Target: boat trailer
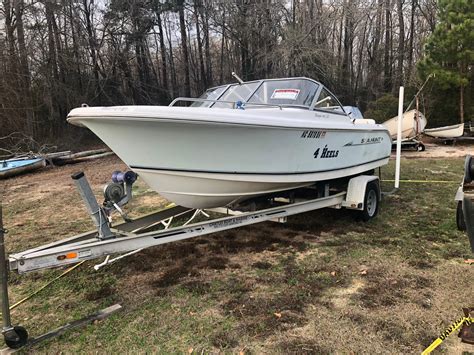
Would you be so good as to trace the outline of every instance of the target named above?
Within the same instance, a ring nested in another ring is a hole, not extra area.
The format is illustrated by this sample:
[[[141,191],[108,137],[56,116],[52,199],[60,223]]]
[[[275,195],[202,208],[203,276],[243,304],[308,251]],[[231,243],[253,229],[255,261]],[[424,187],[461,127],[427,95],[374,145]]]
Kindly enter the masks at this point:
[[[267,197],[270,207],[257,210],[254,202],[246,206],[249,211],[225,208],[198,210],[175,205],[133,220],[120,208],[132,199],[132,186],[138,176],[131,171],[123,173],[114,171],[111,182],[104,188],[104,203],[99,205],[83,172],[73,174],[72,178],[94,223],[96,230],[84,233],[21,252],[12,254],[7,259],[4,244],[4,235],[7,231],[3,229],[0,204],[0,284],[3,319],[2,331],[7,345],[11,348],[16,349],[29,344],[27,331],[22,326],[12,326],[10,312],[8,293],[8,271],[24,273],[74,264],[84,261],[105,257],[104,262],[95,266],[96,270],[129,255],[136,253],[145,248],[192,238],[267,221],[284,223],[289,216],[324,208],[345,208],[357,210],[361,219],[368,220],[376,216],[381,198],[379,178],[373,175],[362,175],[356,176],[337,186],[331,187],[329,182],[309,188],[312,197],[308,198],[299,196],[290,191],[283,195]],[[123,222],[115,225],[111,224],[111,214],[117,211],[123,218]],[[199,216],[210,217],[209,213],[225,216],[190,224]],[[172,221],[188,219],[179,226],[172,227]],[[112,259],[111,255],[121,254]]]
[[[426,148],[423,142],[419,140],[415,137],[411,138],[401,139],[401,149],[404,150],[415,150],[419,152],[425,151],[427,149]],[[392,150],[396,150],[397,141],[395,139],[392,143]]]

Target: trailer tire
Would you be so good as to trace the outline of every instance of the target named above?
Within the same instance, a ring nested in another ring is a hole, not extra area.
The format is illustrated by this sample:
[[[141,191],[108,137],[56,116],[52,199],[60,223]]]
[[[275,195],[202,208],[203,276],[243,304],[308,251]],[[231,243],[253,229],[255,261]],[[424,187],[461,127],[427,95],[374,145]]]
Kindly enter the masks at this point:
[[[366,222],[373,218],[378,214],[379,206],[380,190],[379,185],[377,181],[373,181],[367,184],[364,199],[364,206],[362,211],[358,211],[358,218],[365,222]]]
[[[467,230],[466,229],[466,226],[464,218],[462,205],[462,201],[458,201],[456,211],[456,223],[458,230],[463,231]]]

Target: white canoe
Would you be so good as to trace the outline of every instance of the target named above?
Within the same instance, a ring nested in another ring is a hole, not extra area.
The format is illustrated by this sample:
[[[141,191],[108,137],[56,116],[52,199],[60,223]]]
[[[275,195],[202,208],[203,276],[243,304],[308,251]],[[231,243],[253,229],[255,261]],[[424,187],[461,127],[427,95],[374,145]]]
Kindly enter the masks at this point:
[[[411,110],[403,114],[402,129],[402,139],[413,138],[423,132],[427,123],[425,116],[420,112],[416,110]],[[387,128],[393,140],[397,138],[398,120],[398,115],[388,120],[383,123]]]
[[[425,129],[424,133],[429,136],[439,138],[455,138],[460,137],[463,135],[464,131],[464,123],[460,123],[462,124],[450,125],[452,126],[446,126],[429,129]]]

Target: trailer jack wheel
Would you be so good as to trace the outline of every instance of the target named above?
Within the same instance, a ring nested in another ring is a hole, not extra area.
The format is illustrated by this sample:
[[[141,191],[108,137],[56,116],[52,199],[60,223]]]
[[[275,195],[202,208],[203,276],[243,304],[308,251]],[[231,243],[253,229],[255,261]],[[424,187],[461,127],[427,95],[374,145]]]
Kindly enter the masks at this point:
[[[374,182],[370,182],[372,183],[367,184],[364,200],[364,209],[360,211],[358,217],[364,221],[368,221],[373,218],[378,214],[379,204],[379,199],[380,193],[378,184]]]
[[[7,346],[12,349],[18,349],[22,347],[27,344],[28,338],[28,333],[24,327],[20,326],[16,326],[9,330],[4,333],[4,339]]]

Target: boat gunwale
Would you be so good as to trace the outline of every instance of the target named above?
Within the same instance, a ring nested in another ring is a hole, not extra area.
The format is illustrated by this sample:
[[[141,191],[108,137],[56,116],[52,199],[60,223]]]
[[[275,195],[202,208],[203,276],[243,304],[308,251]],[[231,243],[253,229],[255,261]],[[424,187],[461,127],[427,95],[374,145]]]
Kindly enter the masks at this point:
[[[230,126],[242,126],[257,127],[272,128],[292,130],[314,130],[337,131],[366,131],[370,132],[375,131],[386,132],[390,138],[390,134],[386,127],[380,124],[354,124],[349,128],[344,128],[330,127],[332,128],[317,126],[310,127],[308,126],[287,126],[271,124],[260,124],[236,122],[213,121],[209,120],[202,120],[175,118],[166,118],[147,116],[128,116],[112,115],[108,116],[104,115],[95,115],[93,116],[71,116],[66,119],[70,124],[79,123],[82,120],[86,121],[103,120],[131,121],[154,122],[158,121],[178,123],[209,124],[218,124]],[[376,126],[374,127],[367,128],[367,126]]]

